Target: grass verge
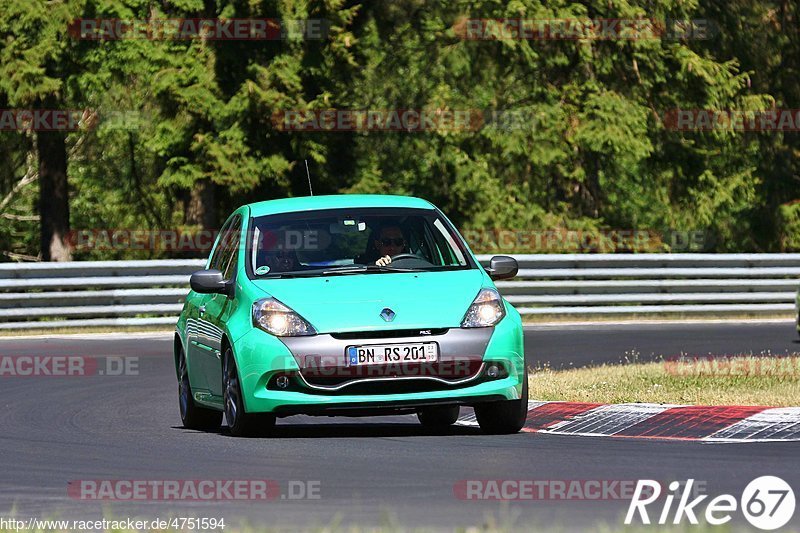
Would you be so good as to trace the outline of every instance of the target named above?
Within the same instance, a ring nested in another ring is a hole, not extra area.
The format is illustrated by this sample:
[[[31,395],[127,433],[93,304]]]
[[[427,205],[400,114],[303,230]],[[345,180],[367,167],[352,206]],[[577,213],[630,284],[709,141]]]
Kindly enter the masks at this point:
[[[566,370],[536,369],[529,377],[530,398],[539,400],[609,403],[627,403],[636,402],[711,405],[800,406],[800,357],[796,356],[776,357],[731,357],[711,359],[696,359],[600,366]]]

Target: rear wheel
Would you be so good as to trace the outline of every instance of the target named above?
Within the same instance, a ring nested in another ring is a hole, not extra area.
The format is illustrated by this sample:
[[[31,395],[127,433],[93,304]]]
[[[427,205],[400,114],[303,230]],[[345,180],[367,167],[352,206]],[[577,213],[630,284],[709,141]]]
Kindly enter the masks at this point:
[[[275,416],[271,414],[253,413],[245,413],[243,400],[238,372],[232,351],[229,346],[225,351],[223,363],[223,397],[225,409],[225,418],[232,436],[240,437],[255,437],[268,435],[276,422]]]
[[[181,419],[185,428],[190,429],[208,431],[219,429],[222,421],[222,413],[218,411],[197,406],[194,401],[189,380],[186,358],[184,351],[181,348],[179,355],[178,373],[179,377],[179,403]]]
[[[528,376],[526,367],[523,376],[521,398],[517,400],[509,400],[475,405],[474,409],[477,421],[482,431],[491,434],[506,434],[517,433],[523,426],[527,416],[528,394]]]
[[[452,406],[440,406],[424,408],[417,412],[417,416],[420,422],[424,427],[431,428],[442,428],[450,426],[458,420],[460,408],[457,404]]]

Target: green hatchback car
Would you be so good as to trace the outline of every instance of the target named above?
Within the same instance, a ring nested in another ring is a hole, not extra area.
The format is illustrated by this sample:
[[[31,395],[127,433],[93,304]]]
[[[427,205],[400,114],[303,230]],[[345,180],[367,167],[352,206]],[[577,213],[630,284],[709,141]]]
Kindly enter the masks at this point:
[[[523,345],[523,329],[519,313],[499,294],[492,280],[515,277],[518,267],[514,258],[496,255],[484,269],[449,220],[432,204],[420,198],[377,195],[339,195],[282,199],[240,206],[222,226],[205,268],[191,275],[191,288],[175,329],[174,356],[179,388],[180,413],[185,427],[202,430],[219,430],[223,414],[232,436],[268,435],[278,418],[292,415],[361,416],[415,413],[423,426],[442,428],[456,423],[461,406],[473,406],[478,425],[487,433],[512,433],[520,430],[526,420],[528,388]]]

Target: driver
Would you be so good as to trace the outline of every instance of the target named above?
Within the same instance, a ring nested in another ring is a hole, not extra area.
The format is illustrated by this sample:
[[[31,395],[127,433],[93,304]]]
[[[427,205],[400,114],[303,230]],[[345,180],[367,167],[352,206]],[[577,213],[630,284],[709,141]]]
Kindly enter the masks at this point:
[[[378,266],[386,266],[392,262],[392,256],[398,255],[407,251],[406,246],[407,242],[400,226],[395,224],[390,224],[382,227],[373,244],[379,256],[375,264]]]

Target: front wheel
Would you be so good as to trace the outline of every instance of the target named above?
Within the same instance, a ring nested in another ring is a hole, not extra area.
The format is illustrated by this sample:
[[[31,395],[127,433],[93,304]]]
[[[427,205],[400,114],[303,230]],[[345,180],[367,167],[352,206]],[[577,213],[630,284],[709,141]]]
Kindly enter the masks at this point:
[[[225,409],[225,418],[231,434],[237,437],[255,437],[268,435],[275,424],[276,420],[274,414],[250,413],[245,412],[239,377],[232,350],[229,346],[225,352],[223,363],[223,397]]]
[[[508,434],[517,433],[523,426],[527,417],[528,395],[528,376],[526,367],[523,373],[523,382],[521,396],[519,400],[509,400],[475,405],[474,409],[477,421],[482,431],[489,434]]]
[[[222,413],[218,411],[204,408],[197,406],[194,401],[190,384],[185,353],[182,348],[179,353],[178,376],[179,374],[179,403],[181,419],[184,427],[188,429],[207,431],[219,430],[222,420]]]

